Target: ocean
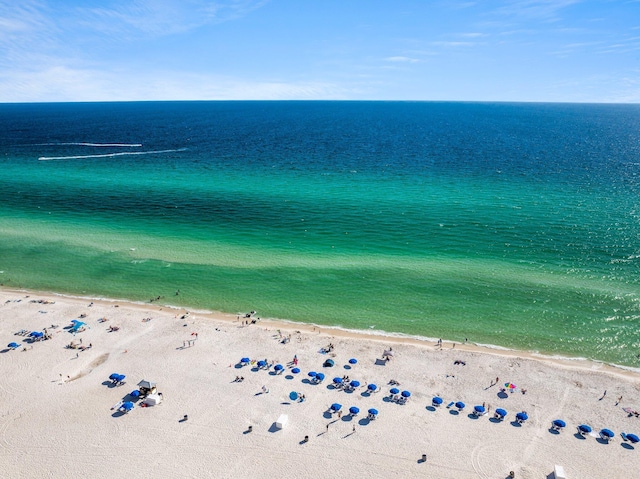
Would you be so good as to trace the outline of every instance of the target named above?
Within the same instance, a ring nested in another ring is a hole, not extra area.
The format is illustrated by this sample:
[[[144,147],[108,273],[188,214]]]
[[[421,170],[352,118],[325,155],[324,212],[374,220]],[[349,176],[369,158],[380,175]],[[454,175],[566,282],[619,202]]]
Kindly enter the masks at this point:
[[[257,310],[258,316],[347,328],[463,341],[640,367],[640,105],[395,102],[246,102],[176,102],[0,104],[0,282],[3,286],[145,302],[160,295],[164,304],[234,313]]]

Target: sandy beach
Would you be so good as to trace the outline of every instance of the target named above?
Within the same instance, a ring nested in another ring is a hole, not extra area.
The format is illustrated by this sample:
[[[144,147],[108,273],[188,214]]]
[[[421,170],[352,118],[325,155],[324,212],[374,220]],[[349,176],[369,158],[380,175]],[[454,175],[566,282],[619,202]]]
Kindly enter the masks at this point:
[[[0,470],[3,477],[45,478],[105,477],[239,478],[368,476],[372,477],[507,478],[512,470],[517,478],[551,478],[555,465],[563,466],[567,478],[630,478],[640,467],[640,445],[625,441],[621,433],[640,434],[640,419],[628,411],[640,411],[640,377],[637,372],[580,360],[547,359],[514,351],[495,350],[467,344],[384,337],[261,319],[252,324],[245,316],[177,310],[160,303],[138,304],[5,289],[0,290],[0,426]],[[126,415],[116,407],[143,379],[156,382],[164,401],[153,407],[136,406]],[[333,378],[347,376],[361,384],[351,393],[334,387]],[[391,381],[412,394],[403,405],[390,399]],[[51,339],[33,342],[16,332],[45,331]],[[268,361],[269,369],[239,364],[242,357]],[[562,418],[568,426],[558,434],[549,429],[553,420]],[[308,376],[309,371],[323,372],[326,380],[315,385]],[[108,378],[113,372],[126,375],[123,385],[114,385]],[[581,437],[575,428],[582,423],[592,426],[593,432]],[[72,319],[86,323],[83,331],[70,333]],[[484,404],[489,413],[476,417],[471,414],[475,406]],[[616,435],[607,443],[598,434],[605,427]],[[493,419],[497,407],[509,412],[503,422]],[[342,404],[342,416],[327,412],[332,403]],[[529,419],[518,425],[515,415],[525,410]],[[467,405],[462,411],[446,405],[459,400]],[[440,408],[431,407],[434,395],[444,399]],[[288,422],[280,429],[273,424],[284,414]],[[373,421],[366,418],[371,407],[380,412]],[[289,399],[292,392],[305,395],[302,402]],[[394,351],[390,361],[381,360],[384,350]],[[357,416],[348,413],[352,405],[361,410]],[[277,363],[285,368],[279,375],[273,369]],[[301,373],[292,373],[294,357]],[[335,362],[333,367],[322,366],[328,358]],[[20,344],[14,350],[6,346],[13,341]],[[368,390],[370,384],[376,384],[378,392]]]

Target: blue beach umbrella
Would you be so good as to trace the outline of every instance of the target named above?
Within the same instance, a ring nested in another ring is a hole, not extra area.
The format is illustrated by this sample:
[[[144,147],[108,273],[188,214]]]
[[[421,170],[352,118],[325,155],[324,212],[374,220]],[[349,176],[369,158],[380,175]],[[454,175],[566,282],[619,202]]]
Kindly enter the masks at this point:
[[[294,374],[296,374],[300,373],[300,369],[298,368],[294,368],[290,371]]]
[[[39,338],[44,336],[44,333],[40,332],[38,332],[34,331],[29,334],[29,336],[35,338]]]
[[[523,411],[516,414],[516,418],[519,420],[524,421],[528,420],[528,416],[526,412]]]
[[[608,438],[613,438],[615,434],[610,430],[605,428],[600,431],[600,435],[605,437]]]
[[[589,433],[593,430],[592,429],[589,425],[583,424],[579,426],[578,425],[578,430],[583,433]]]
[[[358,407],[352,406],[354,407],[350,407],[349,411],[351,415],[357,415],[359,412],[360,411]]]
[[[267,363],[263,360],[259,360],[258,362],[257,360],[257,365],[259,368],[264,367],[265,367]]]
[[[394,394],[399,394],[400,392],[398,388],[391,388],[390,391],[390,393],[396,395]]]
[[[323,381],[325,379],[325,375],[322,373],[317,373],[315,377],[319,382]]]
[[[316,378],[315,377],[317,376],[317,372],[311,371],[308,373],[309,378],[310,377]]]
[[[8,344],[8,347],[12,349],[16,349],[17,348],[21,345],[15,342],[12,342]]]
[[[373,384],[370,384],[367,386],[368,390],[373,391],[375,391],[377,389],[377,385]]]
[[[294,391],[293,391],[289,393],[289,398],[294,401],[298,399],[298,393]]]
[[[438,406],[442,404],[443,403],[443,399],[437,396],[432,398],[432,403],[434,406]]]
[[[241,358],[240,362],[244,364],[248,363],[250,362],[250,358],[246,357],[242,357],[244,358]]]
[[[503,418],[507,415],[507,411],[505,409],[499,408],[495,410],[495,413]]]
[[[140,391],[138,390],[134,390],[129,394],[131,397],[138,398],[140,395]]]
[[[401,396],[405,398],[409,398],[411,395],[411,393],[409,391],[405,390],[403,392],[402,390]]]
[[[360,386],[360,382],[356,380],[354,380],[350,382],[350,386],[354,387],[355,388]]]
[[[475,407],[474,405],[474,411],[481,414],[485,412],[486,411],[485,407],[480,405],[476,405]]]
[[[125,410],[126,411],[130,411],[134,408],[134,404],[131,402],[127,401],[122,404],[121,408]]]
[[[333,383],[337,384],[341,384],[343,383],[343,379],[339,377],[335,377],[334,379],[333,377]]]
[[[465,408],[465,404],[463,402],[459,401],[455,403],[455,406],[456,408],[461,410]]]
[[[555,426],[559,428],[563,428],[567,426],[566,425],[565,421],[558,419],[557,419],[552,422],[552,424]]]
[[[637,435],[633,434],[626,434],[626,438],[631,442],[634,443],[636,443],[640,442],[640,439]]]
[[[120,375],[117,373],[112,373],[109,377],[110,380],[116,380]]]
[[[342,405],[338,403],[333,403],[330,408],[331,410],[335,412],[339,411],[342,407]]]
[[[284,368],[284,366],[280,364],[278,364],[274,366],[274,370],[277,371],[282,371]]]
[[[126,376],[121,374],[117,374],[115,378],[118,382],[122,382],[125,378]]]
[[[374,415],[378,415],[378,410],[377,410],[373,408],[372,408],[368,410],[368,413]]]
[[[354,365],[358,363],[357,359],[353,358],[352,358],[348,360],[349,364]]]

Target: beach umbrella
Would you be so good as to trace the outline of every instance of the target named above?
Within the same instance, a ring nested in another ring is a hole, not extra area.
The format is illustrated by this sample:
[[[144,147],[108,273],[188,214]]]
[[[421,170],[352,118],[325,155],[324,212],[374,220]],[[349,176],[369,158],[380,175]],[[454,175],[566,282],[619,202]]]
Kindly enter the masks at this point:
[[[133,402],[131,402],[127,401],[122,404],[121,408],[128,412],[129,411],[131,411],[134,407],[134,406]]]
[[[442,404],[443,402],[442,398],[441,398],[437,396],[432,398],[432,403],[434,406],[438,406]]]
[[[377,410],[373,408],[372,408],[368,410],[368,413],[374,415],[378,415],[378,410]]]
[[[278,364],[274,366],[274,370],[277,371],[282,371],[284,368],[284,366],[280,364]]]
[[[609,439],[614,437],[615,435],[611,430],[604,428],[606,429],[602,429],[600,432],[601,437],[605,437]]]
[[[43,335],[45,334],[41,332],[37,332],[36,331],[32,332],[28,335],[31,337],[37,338],[45,336]]]
[[[357,364],[357,359],[353,358],[349,359],[349,364],[353,365]]]
[[[317,378],[315,379],[321,382],[325,379],[325,375],[322,373],[317,373],[315,377]]]
[[[631,442],[634,443],[636,443],[640,442],[640,439],[637,435],[633,434],[626,434],[626,438]]]
[[[528,420],[528,416],[526,412],[523,411],[516,414],[516,418],[519,420],[524,421]]]
[[[333,383],[337,384],[341,384],[343,383],[343,379],[339,377],[335,377],[334,379],[333,377]]]
[[[263,360],[259,360],[258,362],[257,360],[257,366],[260,368],[265,367],[267,363]]]
[[[484,406],[479,405],[475,405],[477,406],[474,406],[474,411],[480,414],[486,413],[485,412],[486,410]]]
[[[400,393],[399,389],[394,387],[390,389],[390,393],[396,395],[394,394],[398,394]]]
[[[455,407],[460,410],[464,409],[465,408],[465,404],[463,402],[459,401],[455,403]]]
[[[290,371],[294,374],[296,374],[300,373],[300,369],[298,368],[294,368]]]
[[[244,358],[241,358],[240,363],[241,363],[245,364],[250,362],[250,358],[246,357],[242,357]]]
[[[506,383],[505,384],[505,388],[506,388],[511,390],[516,389],[517,386],[514,384],[510,382]]]
[[[507,411],[501,408],[499,408],[495,410],[495,413],[502,417],[503,418],[507,415]]]
[[[342,405],[338,403],[333,403],[330,408],[331,410],[335,412],[339,411],[342,407]]]
[[[293,391],[289,393],[289,398],[294,401],[298,399],[298,393],[294,391]]]
[[[315,378],[317,375],[317,373],[313,371],[310,371],[308,374],[309,377]]]
[[[324,367],[333,367],[335,363],[334,362],[333,360],[329,359],[327,359],[323,364]]]
[[[377,385],[373,384],[370,384],[367,386],[368,390],[373,391],[375,391],[377,389]]]
[[[555,420],[551,423],[558,428],[562,428],[566,427],[566,425],[565,421],[558,419]]]
[[[70,322],[74,324],[80,322],[79,320],[74,319],[70,321]]]
[[[109,377],[110,380],[116,380],[120,375],[117,373],[112,373]]]
[[[140,395],[140,391],[138,390],[134,390],[129,394],[131,397],[138,398]]]
[[[359,412],[360,411],[358,407],[353,406],[351,407],[350,407],[349,411],[351,415],[357,415]]]
[[[360,386],[360,382],[356,380],[354,380],[350,382],[350,386],[354,387],[355,388]]]
[[[12,342],[8,344],[8,347],[12,349],[15,349],[19,347],[20,345],[20,344],[13,342]]]
[[[582,433],[589,433],[593,430],[592,429],[589,425],[583,424],[579,426],[578,425],[578,430]]]
[[[411,395],[411,393],[409,391],[405,390],[403,392],[402,390],[401,396],[405,398],[409,398]]]

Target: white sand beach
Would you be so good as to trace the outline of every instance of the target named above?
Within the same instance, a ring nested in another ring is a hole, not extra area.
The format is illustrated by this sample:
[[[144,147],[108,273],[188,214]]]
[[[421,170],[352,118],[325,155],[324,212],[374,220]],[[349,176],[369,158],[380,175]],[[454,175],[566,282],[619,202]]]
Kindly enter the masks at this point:
[[[375,336],[283,322],[260,321],[246,326],[236,315],[181,311],[154,303],[145,305],[0,289],[0,444],[0,476],[15,478],[241,478],[358,477],[506,478],[512,470],[517,478],[551,478],[555,465],[562,465],[569,479],[633,477],[640,468],[640,447],[622,439],[621,432],[640,434],[640,419],[626,411],[640,411],[640,374],[583,360],[551,360],[513,351],[502,351],[444,341],[442,349],[432,342]],[[140,402],[126,415],[113,408],[144,379],[156,382],[164,399],[158,406],[140,407]],[[243,356],[285,366],[282,374],[237,364]],[[405,405],[389,401],[390,379],[400,382],[399,389],[412,392]],[[333,388],[332,378],[346,376],[362,385],[351,393]],[[42,331],[46,328],[52,339],[31,343],[17,331]],[[73,319],[86,322],[86,329],[73,335],[67,328]],[[568,426],[557,435],[549,431],[553,419],[563,419]],[[309,383],[308,371],[324,372],[326,379],[320,384]],[[126,375],[123,385],[113,386],[108,378],[113,372]],[[594,431],[579,439],[575,428],[586,422]],[[473,406],[486,404],[488,415],[472,418]],[[608,444],[597,435],[603,427],[616,433]],[[342,403],[343,416],[325,412],[332,403]],[[496,407],[509,411],[503,422],[492,420]],[[462,400],[467,406],[461,413],[445,405]],[[518,411],[526,411],[529,418],[523,425],[514,422]],[[283,413],[289,420],[281,430],[273,424]],[[370,407],[379,410],[378,418],[369,422],[366,417]],[[303,402],[289,400],[292,391],[306,395]],[[383,350],[393,349],[393,360],[381,361]],[[430,407],[433,395],[445,400],[439,408]],[[513,392],[500,393],[506,382],[518,386]],[[355,418],[347,413],[352,405],[361,409]],[[294,355],[301,373],[291,374]],[[367,385],[375,383],[380,392],[368,393]],[[67,349],[72,340],[85,349]],[[334,367],[322,367],[327,358],[335,361]],[[320,351],[331,343],[334,347],[328,354]],[[15,350],[5,346],[12,342],[21,343]],[[346,368],[350,358],[356,358],[358,363]]]

